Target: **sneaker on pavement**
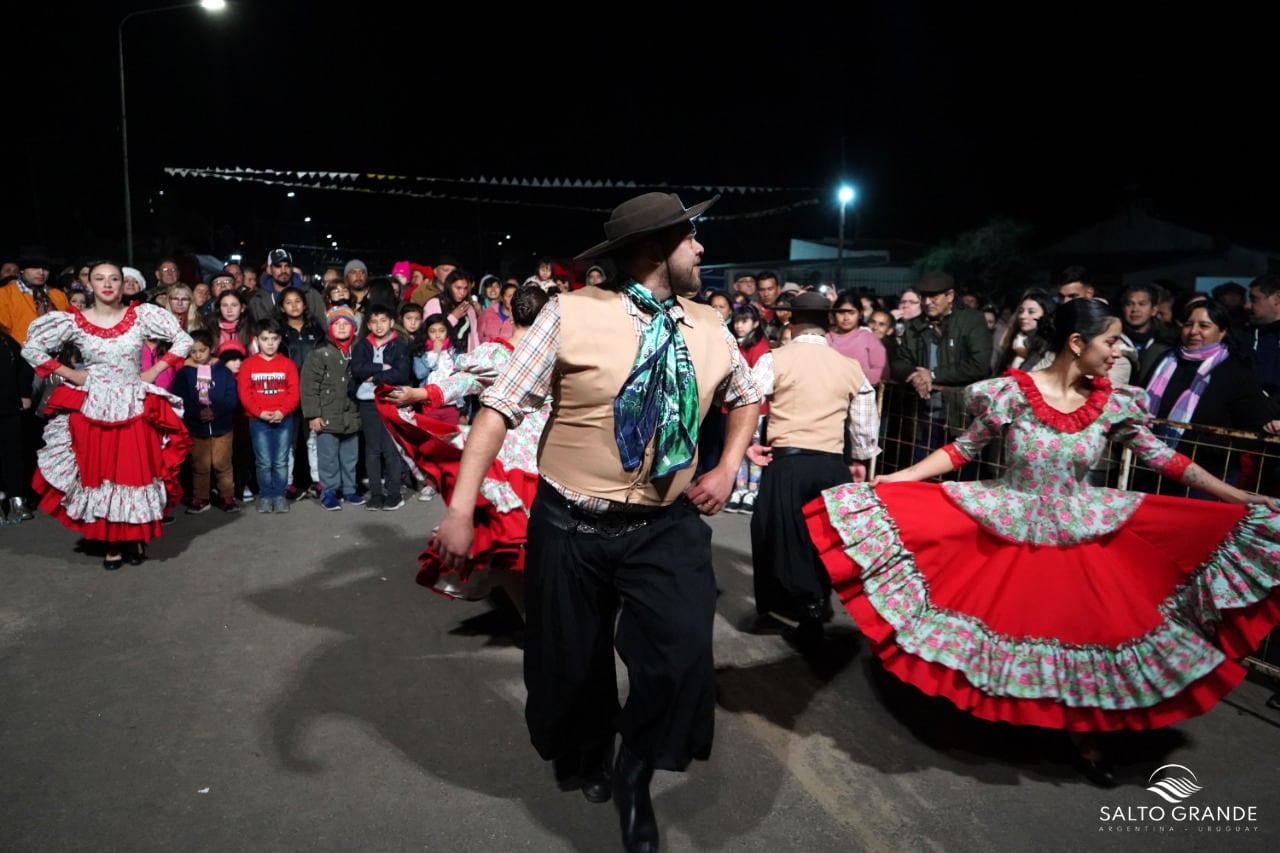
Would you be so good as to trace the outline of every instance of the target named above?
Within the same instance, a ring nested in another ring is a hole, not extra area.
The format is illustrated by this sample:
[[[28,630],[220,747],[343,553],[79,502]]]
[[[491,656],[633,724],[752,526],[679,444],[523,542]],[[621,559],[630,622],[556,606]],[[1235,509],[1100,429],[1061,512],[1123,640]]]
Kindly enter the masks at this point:
[[[274,511],[278,513],[285,513],[290,512],[289,499],[283,496],[274,498],[273,501]]]
[[[253,500],[254,494],[250,488],[246,486],[243,491],[242,496],[242,500],[246,501]]]
[[[257,502],[257,511],[260,513],[269,513],[273,511],[274,507],[272,499],[264,497],[260,497]]]
[[[365,503],[365,499],[359,494],[354,492],[343,495],[343,500],[347,503],[356,506],[362,505]]]
[[[388,498],[382,507],[383,510],[390,511],[398,510],[406,504],[402,496],[398,495],[393,498]]]
[[[423,487],[420,491],[417,499],[422,502],[428,502],[435,498],[438,494],[437,488],[429,484]]]
[[[342,509],[341,500],[332,490],[322,490],[320,501],[321,506],[326,510],[333,511],[337,511]]]
[[[318,482],[312,484],[307,493],[310,497],[320,500],[326,490],[325,491],[324,487]]]
[[[365,510],[375,511],[382,510],[384,503],[383,498],[379,497],[371,496],[365,500],[364,504]]]
[[[210,502],[196,498],[191,500],[186,509],[184,514],[194,515],[203,513],[211,508]]]
[[[223,511],[229,513],[235,513],[240,512],[240,508],[234,498],[228,497],[219,500],[218,507]]]
[[[299,499],[300,491],[297,487],[290,483],[286,488],[284,496],[285,500],[291,502]]]
[[[748,491],[743,497],[739,511],[740,513],[748,514],[753,512],[757,495],[757,491]]]
[[[724,507],[724,511],[731,513],[739,513],[742,508],[742,502],[745,495],[745,491],[734,491],[729,500]]]

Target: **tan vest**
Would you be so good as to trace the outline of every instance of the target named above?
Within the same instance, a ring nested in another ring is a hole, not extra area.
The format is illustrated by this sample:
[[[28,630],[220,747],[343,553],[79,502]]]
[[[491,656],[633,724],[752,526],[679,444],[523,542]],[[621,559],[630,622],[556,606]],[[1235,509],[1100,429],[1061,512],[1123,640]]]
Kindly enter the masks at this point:
[[[858,361],[841,354],[828,346],[804,343],[792,343],[772,351],[774,370],[774,391],[768,411],[767,434],[770,446],[799,448],[842,454],[843,448],[849,405],[864,383],[864,375]]]
[[[655,506],[673,503],[692,480],[697,461],[669,476],[650,483],[654,451],[653,442],[646,449],[640,466],[634,471],[624,472],[614,433],[613,403],[634,364],[640,341],[619,294],[590,286],[557,297],[561,316],[557,358],[552,388],[553,408],[539,445],[538,466],[553,481],[576,492],[621,503]],[[680,327],[698,379],[699,419],[705,417],[717,388],[731,372],[730,352],[719,315],[712,307],[678,299],[687,316]]]

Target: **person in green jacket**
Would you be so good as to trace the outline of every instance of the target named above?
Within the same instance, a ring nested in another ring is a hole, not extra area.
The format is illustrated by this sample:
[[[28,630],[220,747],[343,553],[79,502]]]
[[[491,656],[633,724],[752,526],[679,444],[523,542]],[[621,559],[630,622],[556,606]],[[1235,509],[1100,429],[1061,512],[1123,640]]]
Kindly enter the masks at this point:
[[[989,377],[993,346],[992,336],[981,311],[957,306],[954,277],[942,270],[924,274],[913,288],[922,297],[923,313],[906,323],[900,344],[891,362],[890,371],[893,379],[908,384],[919,398],[914,436],[913,461],[918,462],[947,441],[947,429],[958,435],[965,426],[963,395],[965,386]]]

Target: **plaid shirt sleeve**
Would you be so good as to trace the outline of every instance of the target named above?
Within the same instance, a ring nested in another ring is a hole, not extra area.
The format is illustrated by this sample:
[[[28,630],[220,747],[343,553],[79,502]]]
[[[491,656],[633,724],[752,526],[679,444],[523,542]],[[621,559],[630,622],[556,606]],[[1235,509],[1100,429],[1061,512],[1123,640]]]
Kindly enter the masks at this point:
[[[559,304],[551,298],[538,314],[533,324],[517,345],[506,368],[481,396],[481,404],[495,410],[504,417],[511,429],[519,426],[526,412],[539,410],[550,393],[558,348],[560,321]]]
[[[851,456],[856,460],[868,460],[879,454],[878,440],[880,419],[876,404],[876,393],[869,381],[864,377],[863,385],[850,403],[848,411],[848,428],[851,441]]]
[[[713,399],[714,403],[730,409],[761,402],[762,396],[752,378],[752,374],[738,344],[726,326],[722,326],[722,335],[730,353],[731,366],[729,375],[720,384]]]

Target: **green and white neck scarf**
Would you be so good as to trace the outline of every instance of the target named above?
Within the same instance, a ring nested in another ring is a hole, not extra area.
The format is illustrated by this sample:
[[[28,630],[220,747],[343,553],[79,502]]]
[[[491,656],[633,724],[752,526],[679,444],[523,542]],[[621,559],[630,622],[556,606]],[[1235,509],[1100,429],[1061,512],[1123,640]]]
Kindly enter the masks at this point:
[[[698,440],[699,414],[697,379],[689,352],[678,324],[667,312],[677,303],[674,296],[659,303],[647,288],[633,280],[622,291],[639,309],[652,317],[644,329],[635,363],[614,402],[615,435],[624,470],[635,471],[642,462],[645,449],[656,434],[655,460],[650,475],[651,480],[659,479],[692,464]]]

